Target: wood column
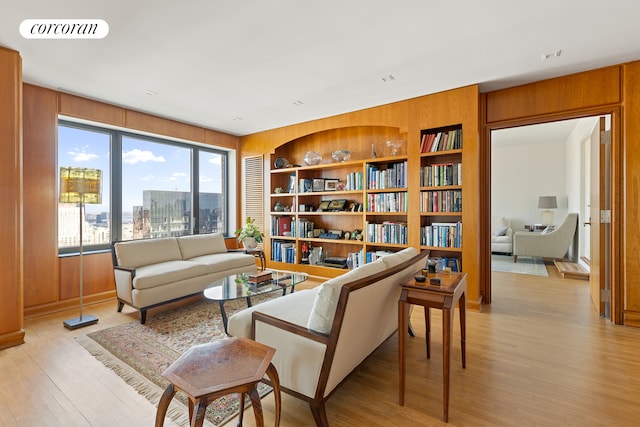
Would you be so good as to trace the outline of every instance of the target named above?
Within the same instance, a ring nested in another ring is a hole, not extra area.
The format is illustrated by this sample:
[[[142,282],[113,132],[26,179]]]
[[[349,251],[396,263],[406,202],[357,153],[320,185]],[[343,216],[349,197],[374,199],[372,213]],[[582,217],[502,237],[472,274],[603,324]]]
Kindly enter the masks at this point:
[[[24,343],[23,316],[23,256],[22,233],[22,81],[21,58],[18,52],[0,47],[0,142],[2,146],[2,156],[0,156],[0,184],[2,199],[0,206],[0,241],[2,241],[2,253],[0,257],[0,349]]]

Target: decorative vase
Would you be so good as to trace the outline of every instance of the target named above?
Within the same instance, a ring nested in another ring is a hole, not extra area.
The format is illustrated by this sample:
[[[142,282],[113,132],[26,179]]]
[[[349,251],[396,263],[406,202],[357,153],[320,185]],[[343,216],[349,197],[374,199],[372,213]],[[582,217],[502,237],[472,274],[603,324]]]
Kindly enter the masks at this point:
[[[243,246],[246,249],[254,249],[257,247],[257,243],[254,237],[247,237],[242,240]]]

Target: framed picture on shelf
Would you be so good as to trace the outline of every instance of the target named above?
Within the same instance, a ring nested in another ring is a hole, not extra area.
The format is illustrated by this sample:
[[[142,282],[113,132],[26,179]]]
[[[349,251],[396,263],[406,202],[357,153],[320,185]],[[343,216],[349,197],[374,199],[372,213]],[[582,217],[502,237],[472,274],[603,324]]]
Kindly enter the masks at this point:
[[[346,203],[346,199],[336,199],[331,201],[328,207],[329,210],[340,211],[344,210]]]
[[[321,201],[318,207],[317,211],[323,211],[328,210],[330,205],[331,201],[325,200],[326,201]]]
[[[312,192],[313,190],[313,185],[311,180],[309,179],[300,179],[299,182],[299,192],[301,193]]]
[[[322,178],[313,178],[312,184],[312,188],[314,192],[323,191],[325,190],[325,180]]]
[[[325,179],[324,182],[324,191],[336,191],[339,180],[337,179]]]

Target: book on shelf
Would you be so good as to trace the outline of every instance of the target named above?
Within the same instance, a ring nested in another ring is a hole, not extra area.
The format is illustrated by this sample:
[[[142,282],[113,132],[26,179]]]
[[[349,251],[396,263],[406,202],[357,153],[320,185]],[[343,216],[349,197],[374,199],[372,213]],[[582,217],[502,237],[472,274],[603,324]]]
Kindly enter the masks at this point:
[[[421,140],[420,152],[425,153],[458,149],[462,149],[462,129],[460,128],[453,129],[434,132],[428,132],[423,134]]]

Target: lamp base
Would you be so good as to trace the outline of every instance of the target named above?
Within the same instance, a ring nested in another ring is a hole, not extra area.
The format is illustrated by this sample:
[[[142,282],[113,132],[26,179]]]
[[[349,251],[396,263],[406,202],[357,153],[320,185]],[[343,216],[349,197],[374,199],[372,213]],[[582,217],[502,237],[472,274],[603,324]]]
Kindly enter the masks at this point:
[[[70,329],[74,329],[98,323],[98,318],[92,315],[84,315],[84,316],[72,319],[66,320],[63,323],[66,328]]]

